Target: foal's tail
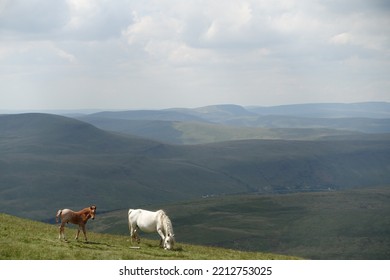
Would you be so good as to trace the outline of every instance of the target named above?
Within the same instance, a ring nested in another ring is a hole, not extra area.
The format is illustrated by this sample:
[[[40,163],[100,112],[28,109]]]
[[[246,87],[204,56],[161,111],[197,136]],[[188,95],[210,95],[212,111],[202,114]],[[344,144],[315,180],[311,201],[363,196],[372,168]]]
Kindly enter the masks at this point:
[[[62,211],[61,209],[57,211],[56,218],[56,223],[58,223],[59,219],[60,215],[61,217]]]

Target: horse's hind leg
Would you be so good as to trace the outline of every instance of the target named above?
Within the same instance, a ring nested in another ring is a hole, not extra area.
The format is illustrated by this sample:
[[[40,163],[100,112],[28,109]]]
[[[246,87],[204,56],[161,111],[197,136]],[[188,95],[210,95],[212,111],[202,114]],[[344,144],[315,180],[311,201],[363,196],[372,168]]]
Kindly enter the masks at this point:
[[[140,238],[138,234],[136,229],[134,230],[133,231],[131,235],[131,241],[133,244],[135,240],[139,245],[140,241]]]
[[[141,240],[140,239],[138,232],[139,230],[138,226],[137,226],[134,231],[134,236],[138,244],[139,244]]]
[[[131,243],[133,243],[134,239],[134,231],[133,227],[129,222],[129,228],[131,240]]]
[[[140,242],[140,239],[138,235],[138,228],[136,225],[134,228],[134,226],[130,224],[129,226],[131,239],[131,242],[134,243],[135,239],[139,245]]]

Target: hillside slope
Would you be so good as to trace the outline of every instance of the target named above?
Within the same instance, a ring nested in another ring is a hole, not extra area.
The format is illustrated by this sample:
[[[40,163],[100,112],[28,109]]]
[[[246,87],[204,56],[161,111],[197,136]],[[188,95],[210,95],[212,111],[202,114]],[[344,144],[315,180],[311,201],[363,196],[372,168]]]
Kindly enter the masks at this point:
[[[70,118],[51,114],[31,113],[26,114],[6,115],[0,115],[0,151],[7,154],[14,153],[36,153],[40,152],[45,155],[50,153],[55,154],[81,153],[85,154],[92,153],[107,153],[140,152],[159,143],[133,136],[119,137],[115,134],[97,128],[93,125]]]
[[[123,236],[104,234],[100,234],[88,231],[88,224],[87,227],[87,232],[90,242],[74,241],[75,228],[70,226],[66,227],[65,231],[68,237],[68,242],[58,241],[58,227],[34,221],[23,219],[0,213],[0,260],[61,260],[65,259],[76,260],[110,260],[129,259],[148,260],[153,259],[162,260],[167,259],[180,260],[235,259],[295,259],[297,258],[287,256],[265,253],[243,252],[218,248],[199,246],[181,243],[177,243],[175,250],[169,251],[159,248],[159,241],[143,239],[139,249],[131,249],[132,245],[128,236]]]

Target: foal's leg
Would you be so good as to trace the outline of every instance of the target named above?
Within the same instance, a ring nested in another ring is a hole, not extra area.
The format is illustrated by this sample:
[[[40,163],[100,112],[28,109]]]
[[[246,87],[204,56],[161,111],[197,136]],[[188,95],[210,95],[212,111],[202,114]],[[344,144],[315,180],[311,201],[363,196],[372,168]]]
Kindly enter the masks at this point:
[[[61,224],[59,228],[59,239],[64,238],[62,239],[66,240],[64,233],[65,222],[61,222]]]
[[[84,236],[86,243],[88,241],[87,238],[85,226],[85,224],[84,224],[81,226]]]
[[[75,238],[77,241],[80,233],[80,225],[79,225]]]

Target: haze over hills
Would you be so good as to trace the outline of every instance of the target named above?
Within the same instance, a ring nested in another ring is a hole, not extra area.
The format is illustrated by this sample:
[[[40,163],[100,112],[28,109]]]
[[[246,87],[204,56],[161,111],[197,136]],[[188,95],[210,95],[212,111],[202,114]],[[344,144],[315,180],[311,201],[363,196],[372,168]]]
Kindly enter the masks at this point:
[[[340,136],[365,133],[390,133],[390,103],[356,103],[354,104],[310,104],[267,107],[244,107],[236,105],[217,105],[191,109],[183,108],[160,110],[138,110],[115,112],[102,112],[81,116],[80,120],[88,122],[102,129],[144,137],[171,144],[196,144],[247,139],[274,139],[297,140],[313,140],[325,137]]]
[[[390,183],[390,160],[389,135],[385,134],[349,135],[344,133],[340,140],[269,140],[246,139],[238,141],[228,141],[198,145],[170,145],[134,136],[104,131],[90,124],[71,118],[48,114],[0,115],[0,211],[27,217],[41,219],[52,216],[53,210],[59,207],[77,208],[86,203],[95,203],[100,205],[100,211],[154,203],[169,202],[211,195],[246,193],[278,193],[352,188],[366,186],[385,185]],[[228,110],[243,114],[242,109],[230,106]],[[209,121],[202,124],[214,126]]]
[[[271,252],[282,252],[312,258],[386,258],[389,245],[387,236],[388,188],[390,184],[390,138],[388,118],[371,118],[373,112],[368,110],[366,115],[352,118],[346,110],[344,118],[268,115],[262,115],[250,108],[233,105],[215,105],[201,108],[114,112],[103,112],[69,117],[51,114],[34,113],[7,115],[0,115],[0,211],[22,217],[53,222],[57,208],[79,209],[93,203],[98,205],[99,219],[95,230],[127,234],[126,220],[122,213],[124,209],[140,207],[147,208],[165,207],[170,210],[181,239],[188,242]],[[201,221],[192,218],[194,209],[204,217]],[[227,215],[235,225],[225,224]],[[368,242],[371,246],[369,250],[360,249]],[[196,234],[205,230],[207,234]],[[253,227],[253,221],[260,226]]]
[[[248,110],[262,115],[282,115],[306,117],[323,118],[358,118],[362,117],[367,118],[390,118],[390,103],[386,102],[362,102],[360,103],[326,103],[298,104],[264,107],[256,106],[248,107]]]

